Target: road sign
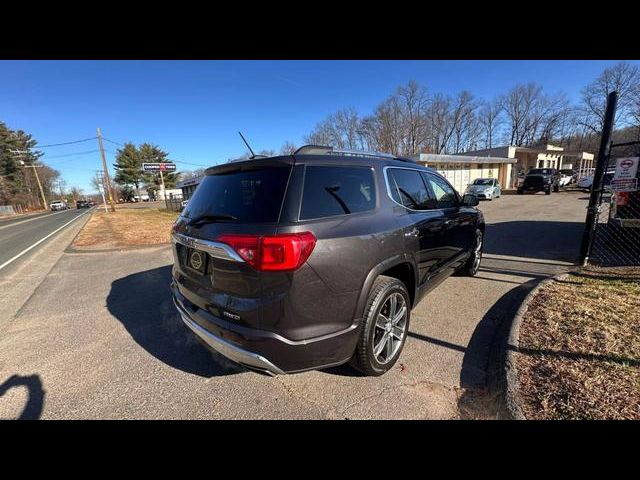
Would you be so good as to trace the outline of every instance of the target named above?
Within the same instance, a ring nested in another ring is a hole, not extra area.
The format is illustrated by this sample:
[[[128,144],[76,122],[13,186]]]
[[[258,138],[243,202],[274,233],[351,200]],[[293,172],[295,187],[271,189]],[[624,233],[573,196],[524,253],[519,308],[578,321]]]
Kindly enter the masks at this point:
[[[611,190],[617,192],[633,192],[638,190],[638,178],[623,178],[621,179],[612,179],[610,186]]]
[[[636,179],[640,157],[630,157],[626,158],[621,158],[617,159],[615,172],[613,180],[631,180]]]
[[[173,163],[168,163],[165,162],[161,163],[143,163],[143,170],[150,172],[173,171],[177,170],[176,169],[176,165]]]

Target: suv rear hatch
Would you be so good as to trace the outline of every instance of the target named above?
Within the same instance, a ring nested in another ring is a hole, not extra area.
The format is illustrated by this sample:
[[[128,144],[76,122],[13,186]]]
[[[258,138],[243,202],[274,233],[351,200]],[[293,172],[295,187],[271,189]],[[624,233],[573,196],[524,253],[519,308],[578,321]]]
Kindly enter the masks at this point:
[[[179,292],[187,299],[184,306],[193,310],[200,308],[221,319],[232,320],[234,324],[259,328],[263,297],[262,293],[267,283],[274,281],[274,276],[265,274],[256,262],[262,257],[255,248],[258,237],[276,234],[279,219],[294,161],[292,156],[238,162],[210,168],[173,227],[174,249],[174,277]],[[285,277],[277,275],[276,279]]]

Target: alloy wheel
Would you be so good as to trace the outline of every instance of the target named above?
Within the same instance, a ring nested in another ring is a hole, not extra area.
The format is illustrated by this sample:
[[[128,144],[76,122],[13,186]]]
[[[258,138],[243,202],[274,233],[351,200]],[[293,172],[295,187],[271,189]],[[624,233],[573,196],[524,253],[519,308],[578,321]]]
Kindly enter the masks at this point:
[[[482,233],[478,230],[476,237],[476,245],[474,249],[474,253],[473,272],[477,271],[480,265],[482,254],[482,248],[483,238]]]
[[[374,330],[373,347],[373,353],[377,362],[384,365],[394,359],[400,348],[406,332],[408,312],[406,302],[404,297],[401,293],[393,292],[385,301],[378,314]]]

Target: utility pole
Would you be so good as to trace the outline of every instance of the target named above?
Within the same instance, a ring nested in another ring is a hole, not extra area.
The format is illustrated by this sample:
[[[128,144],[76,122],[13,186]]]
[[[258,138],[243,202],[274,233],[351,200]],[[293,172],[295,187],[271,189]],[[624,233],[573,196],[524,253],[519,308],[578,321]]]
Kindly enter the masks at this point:
[[[104,186],[103,179],[102,177],[101,179],[101,171],[96,171],[96,178],[98,190],[101,195],[103,200],[103,204],[105,209],[105,213],[108,213],[107,205],[104,193]],[[100,185],[103,185],[102,189],[101,190]]]
[[[164,168],[164,164],[161,164],[160,167],[160,174],[162,189],[163,200],[167,201],[166,200],[166,193],[164,181],[163,172]]]
[[[27,165],[22,159],[20,162],[25,168],[28,167],[33,168],[34,176],[35,176],[40,193],[43,207],[46,211],[47,207],[47,204],[43,189],[37,171],[37,166],[32,161],[31,165]],[[10,151],[18,154],[18,158],[22,158],[25,154],[30,152],[25,151],[15,150]]]
[[[100,128],[97,128],[97,136],[101,154],[103,167],[104,176],[104,180],[106,184],[108,191],[109,200],[112,213],[115,212],[115,208],[114,203],[112,190],[107,167],[106,159],[103,146],[102,137],[101,133]]]

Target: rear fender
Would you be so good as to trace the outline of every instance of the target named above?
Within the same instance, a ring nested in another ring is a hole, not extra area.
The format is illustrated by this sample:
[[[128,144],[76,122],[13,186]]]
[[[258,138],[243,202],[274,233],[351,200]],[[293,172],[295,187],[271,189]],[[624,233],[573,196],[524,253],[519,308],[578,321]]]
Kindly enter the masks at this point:
[[[405,263],[409,263],[412,267],[414,275],[414,291],[410,293],[415,302],[417,291],[418,279],[417,272],[418,270],[414,260],[409,254],[399,254],[385,260],[374,267],[369,273],[365,279],[357,302],[355,319],[358,321],[363,318],[368,296],[375,280],[380,274],[393,267]]]

